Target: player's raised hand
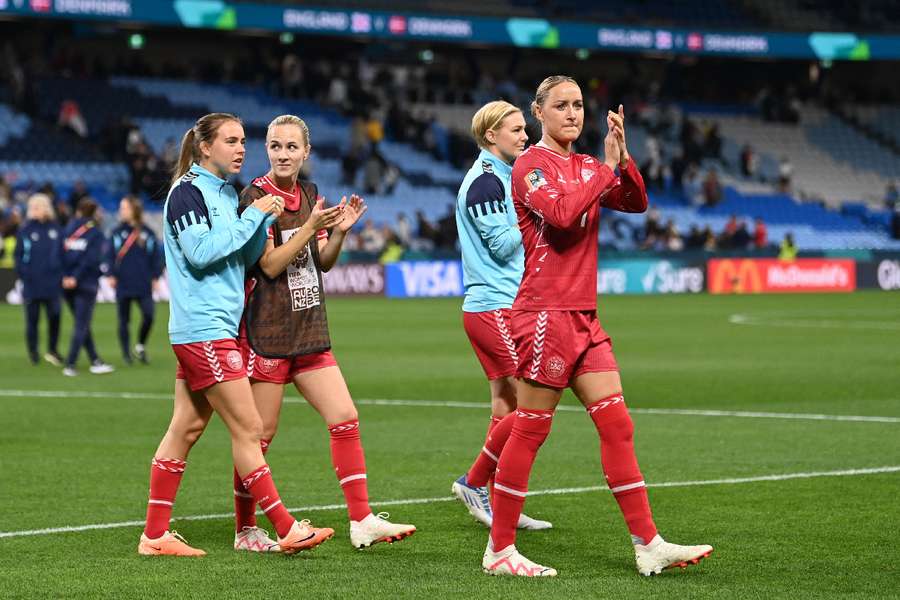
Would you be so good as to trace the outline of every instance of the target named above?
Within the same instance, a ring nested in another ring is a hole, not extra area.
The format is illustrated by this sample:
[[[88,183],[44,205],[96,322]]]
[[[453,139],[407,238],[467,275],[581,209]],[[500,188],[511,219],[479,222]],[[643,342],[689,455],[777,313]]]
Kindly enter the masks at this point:
[[[307,222],[317,231],[323,229],[330,229],[340,223],[344,217],[345,202],[342,198],[342,202],[335,206],[327,208],[324,205],[325,201],[323,197],[319,197],[316,202],[314,207]]]
[[[345,206],[344,211],[344,220],[339,224],[339,228],[342,232],[346,232],[350,230],[354,224],[356,224],[368,208],[365,204],[364,199],[356,194],[352,194],[349,201]]]
[[[613,171],[620,160],[620,155],[619,142],[616,133],[616,128],[608,117],[607,122],[609,128],[606,136],[604,139],[604,163]]]
[[[626,166],[629,159],[629,155],[626,143],[624,122],[625,118],[623,105],[621,103],[618,108],[618,112],[608,111],[607,122],[609,127],[616,130],[616,136],[618,140],[620,153],[620,159],[619,163],[622,168]]]

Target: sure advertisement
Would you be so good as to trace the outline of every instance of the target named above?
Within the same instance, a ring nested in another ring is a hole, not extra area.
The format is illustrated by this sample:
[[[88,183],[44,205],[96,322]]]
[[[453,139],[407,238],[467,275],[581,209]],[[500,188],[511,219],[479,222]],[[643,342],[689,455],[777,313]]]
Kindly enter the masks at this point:
[[[605,261],[601,260],[598,272],[597,287],[598,294],[655,294],[700,293],[705,290],[705,265],[701,263],[694,263],[678,260],[639,260]]]

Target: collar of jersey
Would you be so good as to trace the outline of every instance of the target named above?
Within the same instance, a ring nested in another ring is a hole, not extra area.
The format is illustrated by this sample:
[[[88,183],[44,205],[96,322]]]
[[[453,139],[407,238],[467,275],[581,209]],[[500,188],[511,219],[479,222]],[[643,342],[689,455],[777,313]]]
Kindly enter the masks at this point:
[[[211,179],[220,185],[227,183],[227,181],[215,175],[210,171],[203,167],[197,163],[194,163],[191,167],[190,171],[197,174],[200,176]]]
[[[495,173],[499,175],[505,175],[507,179],[511,176],[512,166],[497,157],[490,152],[484,149],[482,149],[479,156],[479,160],[492,162],[491,163],[494,167]]]

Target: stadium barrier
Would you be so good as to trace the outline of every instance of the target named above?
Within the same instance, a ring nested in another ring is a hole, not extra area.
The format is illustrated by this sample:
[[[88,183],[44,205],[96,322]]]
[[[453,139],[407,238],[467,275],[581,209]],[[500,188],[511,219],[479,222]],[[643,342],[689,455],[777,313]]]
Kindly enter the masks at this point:
[[[718,258],[706,260],[700,257],[684,258],[633,258],[601,259],[597,281],[597,294],[693,294],[705,292],[713,294],[833,292],[851,292],[858,289],[900,290],[900,254],[888,252],[869,252],[862,258],[799,258],[791,262],[768,258]],[[464,293],[462,262],[458,260],[417,260],[395,262],[383,266],[376,263],[355,262],[338,264],[324,276],[325,292],[330,296],[384,296],[394,298],[423,297],[461,297]],[[13,269],[0,269],[0,301],[21,304],[21,287]],[[101,277],[98,302],[112,302],[115,297],[114,289]],[[169,301],[168,288],[165,276],[153,294],[156,301]]]

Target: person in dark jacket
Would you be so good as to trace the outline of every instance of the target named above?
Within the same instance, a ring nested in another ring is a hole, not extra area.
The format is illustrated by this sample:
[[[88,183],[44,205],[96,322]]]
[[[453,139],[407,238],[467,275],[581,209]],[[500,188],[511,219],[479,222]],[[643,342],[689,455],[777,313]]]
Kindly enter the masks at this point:
[[[146,344],[154,319],[153,289],[162,272],[163,264],[162,248],[152,230],[143,223],[143,205],[139,197],[128,195],[120,200],[119,211],[120,224],[112,231],[107,262],[110,267],[111,284],[115,287],[118,317],[118,334],[123,357],[127,364],[131,364],[132,358],[130,351],[130,315],[132,300],[138,304],[142,316],[137,343],[134,347],[134,357],[147,364]]]
[[[84,347],[91,361],[90,372],[96,374],[110,373],[114,370],[112,366],[105,363],[98,356],[91,333],[91,323],[98,290],[98,281],[101,274],[100,266],[103,258],[105,238],[96,221],[97,203],[89,196],[79,201],[75,217],[70,221],[65,230],[63,245],[63,275],[62,283],[64,299],[74,315],[75,325],[63,374],[67,376],[77,376],[75,367],[80,350]]]
[[[15,266],[17,275],[23,284],[23,300],[26,318],[26,342],[30,360],[34,364],[39,363],[38,342],[38,329],[41,305],[43,306],[48,320],[48,344],[45,359],[55,366],[62,366],[62,359],[58,352],[62,266],[62,230],[55,220],[50,198],[44,194],[33,194],[28,201],[26,221],[19,231],[15,248]]]

